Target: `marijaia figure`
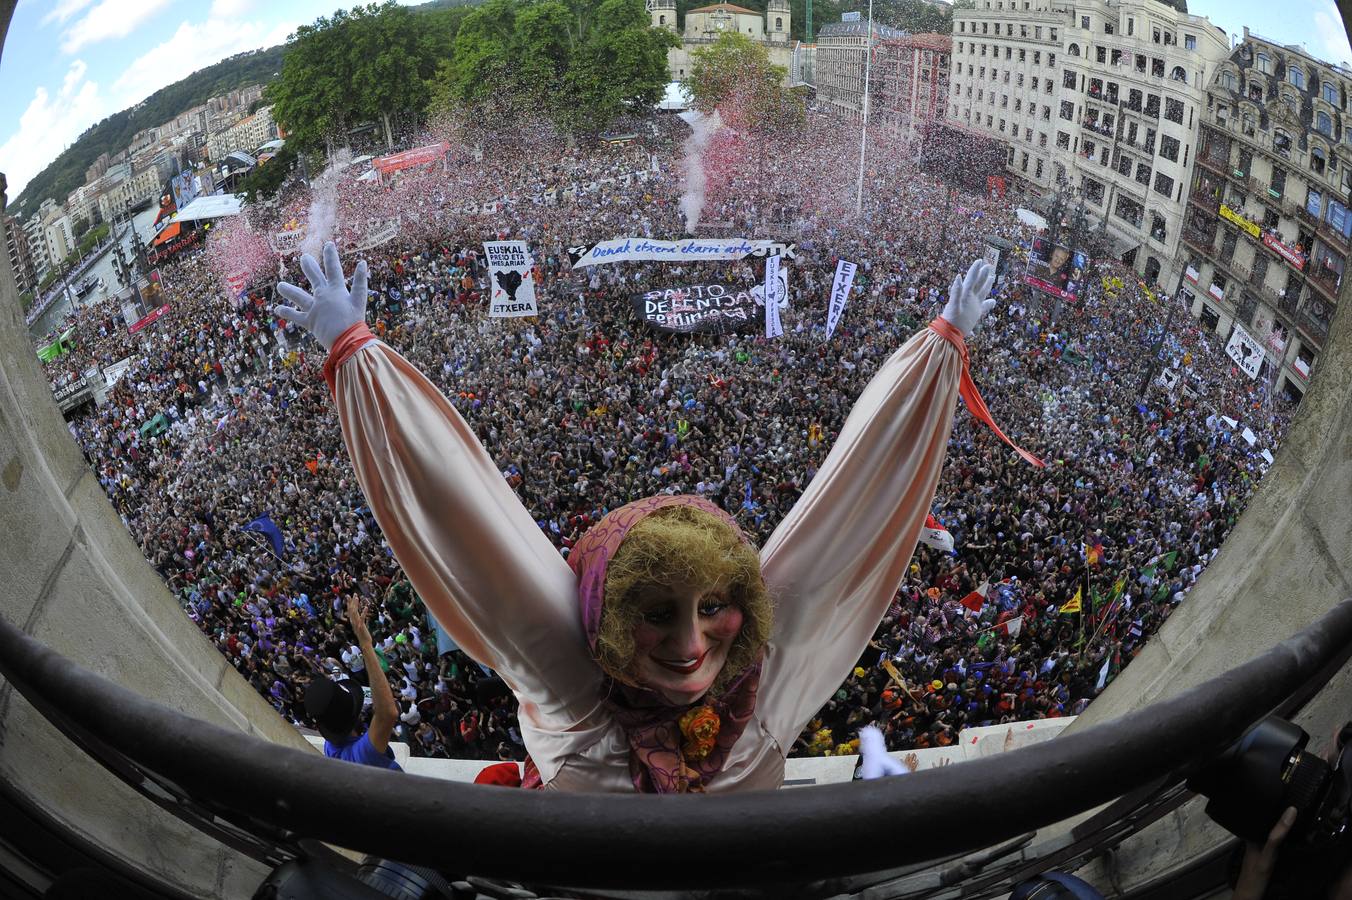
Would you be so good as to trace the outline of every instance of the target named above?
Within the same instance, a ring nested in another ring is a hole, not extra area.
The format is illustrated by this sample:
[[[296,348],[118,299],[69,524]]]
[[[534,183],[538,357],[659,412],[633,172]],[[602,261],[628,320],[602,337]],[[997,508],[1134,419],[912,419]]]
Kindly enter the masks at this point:
[[[527,784],[562,790],[673,793],[775,788],[783,783],[785,755],[807,722],[848,676],[899,588],[935,493],[960,391],[975,415],[990,420],[969,378],[964,339],[991,308],[992,268],[979,260],[955,280],[941,316],[890,356],[861,394],[821,470],[759,552],[727,513],[698,496],[661,495],[637,500],[606,514],[563,559],[516,497],[469,426],[429,379],[369,331],[365,323],[367,265],[358,263],[347,288],[336,247],[330,242],[323,249],[323,268],[309,255],[301,261],[313,293],[283,282],[277,314],[308,329],[329,352],[324,368],[359,484],[398,561],[429,609],[463,651],[500,674],[520,702],[519,718],[529,757]]]

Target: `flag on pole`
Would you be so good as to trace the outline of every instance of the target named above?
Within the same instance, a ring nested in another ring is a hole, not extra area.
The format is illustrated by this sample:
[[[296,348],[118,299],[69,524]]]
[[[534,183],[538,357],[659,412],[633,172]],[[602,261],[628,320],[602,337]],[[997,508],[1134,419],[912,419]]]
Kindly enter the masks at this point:
[[[766,258],[766,270],[764,294],[765,308],[765,335],[768,339],[782,336],[783,332],[779,314],[779,304],[784,298],[780,296],[780,271],[781,258],[779,253]]]
[[[1060,613],[1064,614],[1071,613],[1082,613],[1082,587],[1077,585],[1077,590],[1073,598],[1069,601],[1061,608]]]
[[[1103,547],[1101,542],[1093,543],[1087,542],[1083,545],[1086,564],[1090,566],[1096,566],[1100,565],[1103,555]]]
[[[984,583],[979,587],[970,593],[959,601],[962,606],[974,613],[979,615],[982,611],[989,588],[989,583]]]
[[[857,269],[854,263],[841,259],[838,263],[831,292],[826,333],[827,338],[831,337],[844,311]]]
[[[1163,555],[1158,562],[1166,572],[1172,571],[1176,563],[1179,553],[1175,550]]]
[[[1020,615],[1003,622],[998,625],[997,630],[1002,634],[1012,637],[1018,637],[1021,632],[1022,622],[1024,617]]]
[[[266,512],[247,523],[242,530],[249,532],[256,532],[265,536],[271,544],[274,554],[279,558],[284,558],[285,548],[284,540],[279,528]]]
[[[1100,691],[1104,689],[1109,673],[1112,659],[1111,661],[1111,656],[1105,660],[1100,671],[1096,687],[1096,689]]]
[[[945,552],[951,552],[955,549],[951,533],[931,514],[927,514],[925,525],[920,534],[920,541],[930,547]]]

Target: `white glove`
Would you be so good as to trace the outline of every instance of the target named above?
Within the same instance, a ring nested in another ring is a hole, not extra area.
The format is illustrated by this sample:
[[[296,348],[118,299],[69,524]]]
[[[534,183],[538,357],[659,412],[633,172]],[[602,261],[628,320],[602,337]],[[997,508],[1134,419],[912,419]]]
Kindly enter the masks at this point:
[[[961,331],[964,338],[971,335],[982,317],[995,306],[996,300],[988,298],[995,279],[994,268],[982,260],[975,260],[970,267],[965,278],[960,275],[955,278],[950,289],[949,298],[941,314],[944,319]]]
[[[860,771],[862,779],[867,780],[888,776],[909,774],[909,770],[902,764],[887,753],[883,733],[875,726],[869,725],[859,731],[860,749],[862,763]]]
[[[336,245],[331,241],[325,244],[322,252],[324,261],[323,271],[313,256],[305,253],[301,259],[301,267],[311,286],[313,295],[290,283],[282,282],[277,285],[278,293],[292,304],[274,306],[273,314],[283,319],[296,323],[311,333],[326,350],[330,350],[339,337],[349,328],[365,320],[368,267],[364,260],[358,263],[353,273],[351,291],[347,289]]]

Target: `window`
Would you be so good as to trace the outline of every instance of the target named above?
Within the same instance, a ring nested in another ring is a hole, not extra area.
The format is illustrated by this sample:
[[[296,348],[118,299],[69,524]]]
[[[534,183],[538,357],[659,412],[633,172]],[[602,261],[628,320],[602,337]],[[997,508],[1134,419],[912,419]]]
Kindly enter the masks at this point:
[[[1241,120],[1241,127],[1242,133],[1246,136],[1251,137],[1255,137],[1255,122],[1253,114],[1247,110],[1242,113]]]
[[[1122,64],[1122,51],[1119,49],[1112,49],[1111,64],[1114,66],[1118,66]]]
[[[1056,42],[1058,39],[1058,29],[1055,27],[1051,27],[1049,30],[1049,38],[1052,42]]]
[[[1029,155],[1027,152],[1023,152],[1021,156],[1021,170],[1027,173],[1029,159]]]
[[[1047,147],[1047,137],[1046,133],[1039,133],[1039,139],[1038,144],[1039,148],[1044,149]]]
[[[1034,50],[1033,55],[1033,63],[1036,65],[1041,65],[1041,51]]]
[[[1066,69],[1063,73],[1063,87],[1069,89],[1075,89],[1076,85],[1076,76],[1074,72]],[[1096,96],[1100,95],[1091,88],[1090,92],[1091,96]]]
[[[1152,42],[1157,44],[1161,43],[1161,30],[1157,27],[1152,28]]]
[[[1056,144],[1058,149],[1066,150],[1069,149],[1070,143],[1070,135],[1065,132],[1057,131]]]
[[[1305,84],[1305,75],[1304,71],[1300,66],[1292,64],[1288,68],[1288,79],[1289,83],[1298,88],[1304,89]]]
[[[1165,109],[1165,118],[1169,121],[1181,124],[1183,122],[1184,106],[1183,102],[1174,98],[1170,97],[1166,98]]]
[[[1172,196],[1174,185],[1173,179],[1163,173],[1155,172],[1154,187],[1155,192],[1168,198]]]
[[[1073,121],[1074,113],[1074,104],[1070,101],[1062,101],[1060,105],[1060,118],[1067,121]]]
[[[1114,209],[1114,215],[1134,226],[1139,227],[1143,219],[1144,211],[1143,206],[1124,194],[1119,194]]]
[[[1271,58],[1266,54],[1260,52],[1257,56],[1257,67],[1260,72],[1266,74],[1272,74],[1272,65]]]
[[[1121,175],[1128,176],[1131,174],[1132,166],[1132,161],[1127,155],[1121,155],[1118,160],[1116,165],[1116,169]]]
[[[1043,160],[1039,159],[1036,161],[1035,176],[1036,179],[1041,179],[1043,176]]]
[[[1090,202],[1096,205],[1101,205],[1104,199],[1105,189],[1102,183],[1092,179],[1084,178],[1082,184],[1086,197]]]
[[[1127,20],[1127,30],[1126,34],[1129,36],[1134,36],[1134,19],[1129,17]]]
[[[1187,84],[1187,78],[1185,70],[1180,66],[1175,66],[1171,73],[1170,79]]]
[[[1152,212],[1152,222],[1150,234],[1153,239],[1162,243],[1166,241],[1166,223],[1163,217]]]
[[[1071,43],[1068,49],[1069,55],[1073,57],[1080,57],[1080,49],[1078,45],[1074,43]]]
[[[1325,101],[1331,105],[1336,107],[1340,105],[1339,100],[1339,92],[1336,86],[1330,82],[1322,82],[1322,96]]]
[[[1163,135],[1160,140],[1160,155],[1164,158],[1172,162],[1177,162],[1179,156],[1180,144],[1179,140],[1168,135]]]
[[[1228,90],[1234,92],[1238,92],[1238,81],[1237,77],[1233,72],[1227,71],[1222,71],[1219,77],[1220,86]]]
[[[782,17],[777,17],[775,21],[775,28],[778,32],[783,30],[783,24]]]
[[[1311,169],[1317,174],[1324,174],[1327,164],[1327,157],[1324,151],[1318,147],[1314,147],[1311,151]]]
[[[1150,183],[1151,169],[1147,163],[1139,163],[1136,170],[1135,181],[1147,187]]]
[[[1113,35],[1115,32],[1115,26],[1110,22],[1105,22],[1104,27],[1104,33],[1107,35]]]
[[[1280,168],[1274,167],[1272,172],[1268,191],[1269,195],[1275,198],[1280,199],[1284,193],[1286,181],[1286,171]]]
[[[1142,91],[1130,88],[1126,107],[1133,111],[1141,112],[1143,95]]]
[[[1316,122],[1315,126],[1317,131],[1328,136],[1332,136],[1333,132],[1332,119],[1326,112],[1321,111],[1316,114]]]
[[[1160,113],[1160,96],[1151,94],[1146,97],[1145,114],[1152,118],[1158,118]]]
[[[1106,60],[1106,48],[1100,46],[1096,48],[1096,61],[1100,64],[1104,64]]]
[[[1186,50],[1192,51],[1196,50],[1196,37],[1193,35],[1185,34],[1184,39],[1184,45]]]
[[[1090,28],[1090,18],[1086,15],[1082,15],[1080,18],[1080,28],[1087,30]]]
[[[1026,62],[1026,49],[1020,49],[1018,58],[1020,62]]]
[[[1292,143],[1289,135],[1281,129],[1277,129],[1274,133],[1274,152],[1285,158],[1289,158]]]
[[[1006,130],[1006,119],[1000,119],[998,124],[999,130],[1003,134]]]
[[[1152,57],[1151,62],[1151,73],[1153,77],[1163,78],[1165,74],[1165,61],[1161,58]]]

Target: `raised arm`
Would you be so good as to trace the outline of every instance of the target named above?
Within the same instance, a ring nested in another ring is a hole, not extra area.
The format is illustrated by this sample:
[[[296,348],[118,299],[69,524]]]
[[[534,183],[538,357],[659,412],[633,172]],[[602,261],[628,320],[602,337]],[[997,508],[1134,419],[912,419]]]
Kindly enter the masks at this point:
[[[290,284],[279,285],[279,292],[293,304],[275,311],[309,329],[331,353],[324,369],[335,399],[346,446],[360,486],[400,565],[432,613],[464,652],[500,673],[520,700],[525,725],[553,733],[579,726],[597,707],[600,672],[588,656],[577,607],[575,576],[517,499],[470,428],[437,388],[402,356],[372,337],[364,322],[366,275],[364,262],[354,272],[351,293],[345,288],[336,248],[330,243],[324,248],[326,275],[308,255],[301,264],[314,289],[313,296]]]
[[[856,402],[825,464],[762,550],[762,571],[776,601],[774,625],[757,712],[781,746],[787,748],[809,719],[841,684],[863,651],[901,582],[938,484],[954,415],[963,365],[962,337],[995,302],[986,300],[994,277],[992,268],[979,261],[955,281],[940,324],[947,337],[930,328],[915,335],[885,362]]]

